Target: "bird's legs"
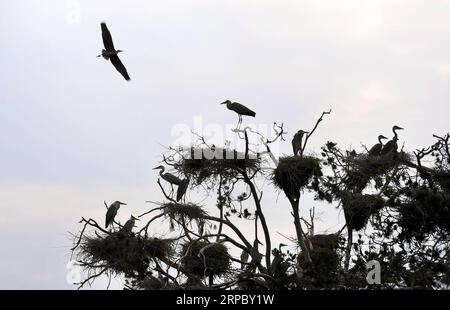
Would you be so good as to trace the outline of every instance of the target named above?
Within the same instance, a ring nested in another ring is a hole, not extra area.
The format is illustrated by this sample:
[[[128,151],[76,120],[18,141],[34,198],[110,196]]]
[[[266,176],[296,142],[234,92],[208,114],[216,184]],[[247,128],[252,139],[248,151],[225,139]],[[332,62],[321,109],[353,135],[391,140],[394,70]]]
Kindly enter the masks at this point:
[[[238,121],[236,129],[239,130],[242,123],[242,117],[239,113],[238,116]]]

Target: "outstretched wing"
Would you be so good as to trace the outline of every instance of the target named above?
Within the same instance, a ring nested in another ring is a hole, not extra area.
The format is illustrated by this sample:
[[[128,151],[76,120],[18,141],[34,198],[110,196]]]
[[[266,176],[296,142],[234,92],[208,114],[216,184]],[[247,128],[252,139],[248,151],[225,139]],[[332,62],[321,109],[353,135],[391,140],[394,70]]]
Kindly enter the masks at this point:
[[[124,78],[128,81],[130,80],[130,78],[125,67],[117,55],[114,55],[109,58],[111,62],[117,70],[118,71],[121,73]]]
[[[110,33],[106,25],[106,23],[102,22],[101,25],[102,35],[104,46],[107,51],[111,51],[115,50],[114,47],[112,38]]]

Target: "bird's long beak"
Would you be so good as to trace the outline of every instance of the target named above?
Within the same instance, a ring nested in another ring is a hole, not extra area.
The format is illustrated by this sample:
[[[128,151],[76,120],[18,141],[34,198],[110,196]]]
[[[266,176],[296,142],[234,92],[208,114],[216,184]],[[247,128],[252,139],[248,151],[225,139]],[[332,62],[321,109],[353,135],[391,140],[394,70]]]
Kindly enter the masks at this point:
[[[101,55],[97,55],[96,57],[101,57]]]
[[[400,130],[404,130],[404,128],[399,127],[396,129]]]
[[[127,203],[121,203],[121,205],[127,205]]]
[[[221,103],[219,104],[226,104],[228,102],[226,101]]]
[[[261,245],[264,245],[259,241],[258,239],[258,243]]]
[[[154,168],[151,170],[156,170],[161,168],[159,166]]]

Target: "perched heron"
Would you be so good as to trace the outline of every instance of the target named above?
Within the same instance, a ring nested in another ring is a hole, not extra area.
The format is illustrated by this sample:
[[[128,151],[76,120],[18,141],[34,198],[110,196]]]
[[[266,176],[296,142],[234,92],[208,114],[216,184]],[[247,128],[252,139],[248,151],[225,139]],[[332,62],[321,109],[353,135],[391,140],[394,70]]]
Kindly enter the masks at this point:
[[[103,21],[101,24],[102,36],[103,42],[105,49],[102,49],[102,53],[96,57],[102,57],[107,60],[109,59],[119,73],[129,82],[130,78],[125,67],[122,63],[117,54],[124,51],[118,49],[117,51],[114,47],[113,41],[110,33],[105,23]]]
[[[300,151],[300,155],[302,152],[302,145],[304,133],[305,134],[309,133],[300,129],[294,136],[292,140],[292,142],[293,152],[296,157]]]
[[[263,245],[262,244],[259,240],[255,239],[252,248],[250,249],[250,253],[244,250],[242,252],[240,257],[241,263],[241,270],[243,270],[248,262],[250,256],[252,257],[251,264],[252,265],[254,266],[262,260],[263,255],[259,253],[258,246],[259,244]]]
[[[378,138],[379,143],[375,144],[369,151],[368,153],[371,157],[372,156],[380,155],[381,151],[382,151],[383,145],[381,140],[384,139],[388,139],[388,138],[382,135],[379,135]]]
[[[398,147],[397,143],[398,139],[398,136],[396,132],[398,130],[402,130],[404,129],[398,126],[393,126],[392,130],[394,134],[394,137],[385,144],[380,153],[380,155],[385,155],[392,152],[395,153],[397,152]]]
[[[159,175],[160,175],[162,179],[173,185],[180,185],[182,182],[182,180],[176,176],[168,172],[165,172],[165,167],[161,165],[152,169],[155,169],[153,170],[160,169]]]
[[[245,250],[243,250],[240,257],[241,263],[241,269],[242,271],[245,267],[245,265],[248,261],[249,257],[249,253]]]
[[[271,266],[273,273],[279,269],[279,266],[283,261],[282,255],[281,248],[287,246],[286,244],[280,243],[278,249],[273,249],[272,253],[274,256],[274,257],[272,261]]]
[[[263,256],[263,255],[259,253],[259,245],[263,245],[262,244],[259,240],[255,239],[253,245],[252,250],[251,248],[252,263],[256,265],[256,263],[260,263]]]
[[[131,215],[130,219],[124,224],[121,230],[121,232],[128,234],[131,234],[132,230],[135,226],[135,221],[138,220],[140,220],[132,215]]]
[[[184,178],[178,186],[176,200],[177,202],[181,200],[181,199],[185,194],[187,190],[189,183],[189,178]]]
[[[226,104],[227,108],[237,113],[239,118],[238,124],[238,128],[242,121],[242,117],[243,115],[248,116],[255,117],[256,113],[245,106],[239,103],[235,102],[231,102],[230,100],[227,100],[220,104]]]
[[[106,214],[105,227],[106,228],[112,224],[117,213],[121,205],[125,205],[127,204],[119,201],[116,201],[110,205],[108,209]]]

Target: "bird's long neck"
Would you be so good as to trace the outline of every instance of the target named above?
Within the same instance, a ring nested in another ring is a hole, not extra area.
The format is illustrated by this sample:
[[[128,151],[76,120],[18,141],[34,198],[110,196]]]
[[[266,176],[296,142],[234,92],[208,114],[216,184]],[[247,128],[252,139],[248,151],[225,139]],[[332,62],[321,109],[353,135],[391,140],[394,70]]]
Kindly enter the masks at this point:
[[[396,132],[397,129],[395,128],[393,130],[394,136],[393,140],[394,138],[395,141],[398,140],[398,136]]]
[[[379,136],[378,140],[381,145],[382,143],[382,138],[380,137]]]
[[[161,166],[159,174],[162,176],[165,170],[165,169],[166,168],[162,167]]]

